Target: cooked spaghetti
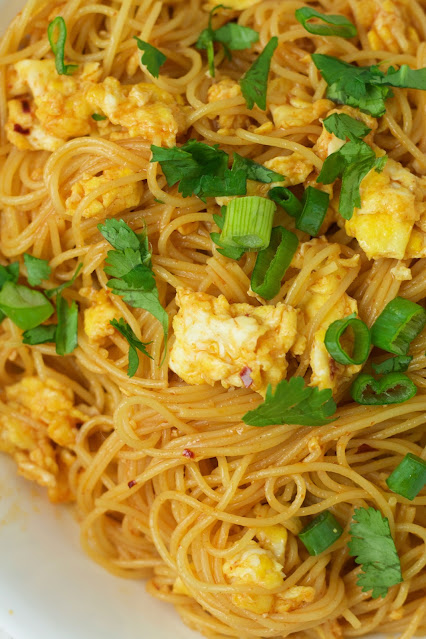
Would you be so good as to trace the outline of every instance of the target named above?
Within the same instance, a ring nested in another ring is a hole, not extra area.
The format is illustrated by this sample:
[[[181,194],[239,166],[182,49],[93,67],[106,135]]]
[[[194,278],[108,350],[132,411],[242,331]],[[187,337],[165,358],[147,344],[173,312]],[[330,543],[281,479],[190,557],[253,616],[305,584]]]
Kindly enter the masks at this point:
[[[360,318],[369,329],[394,298],[413,301],[421,314],[426,294],[426,164],[425,91],[396,84],[380,117],[332,96],[311,55],[322,54],[362,67],[379,64],[381,70],[426,67],[426,18],[423,0],[324,0],[307,4],[318,12],[342,16],[358,28],[351,38],[310,33],[294,16],[303,3],[291,0],[229,0],[209,15],[214,6],[195,0],[30,0],[5,33],[0,45],[1,109],[1,310],[5,316],[0,326],[0,449],[15,457],[19,474],[46,487],[51,501],[76,501],[84,550],[110,572],[123,577],[148,580],[148,592],[174,605],[187,625],[212,638],[288,637],[323,639],[398,632],[403,639],[426,633],[426,493],[422,489],[408,500],[385,482],[408,453],[425,460],[426,330],[411,341],[404,384],[417,392],[404,402],[355,401],[354,380],[364,364],[365,375],[391,356],[375,347],[366,363],[339,363],[328,353],[324,338],[330,325],[351,316]],[[250,289],[257,251],[243,250],[234,260],[220,252],[220,211],[236,197],[227,189],[215,196],[181,192],[186,170],[177,162],[181,183],[168,177],[166,163],[151,158],[184,145],[193,140],[254,162],[276,178],[247,180],[245,195],[268,199],[269,188],[283,187],[299,200],[308,185],[326,193],[330,202],[316,239],[298,228],[296,220],[277,207],[276,223],[297,237],[298,248],[270,300]],[[387,544],[395,544],[402,575],[383,587],[381,595],[357,583],[366,565],[358,566],[350,549],[354,512],[372,513],[372,507],[388,522]],[[337,211],[344,191],[339,179],[318,186],[317,178],[328,157],[346,143],[322,124],[334,112],[365,130],[348,141],[374,158],[360,180],[361,204],[346,221]],[[295,389],[294,380],[304,378],[304,393],[333,393],[338,412],[312,427],[295,418],[257,428],[242,419],[283,383]],[[275,36],[278,40],[268,77],[265,109],[249,103],[239,81]],[[343,533],[318,554],[309,553],[298,533],[325,510]],[[228,23],[248,27],[252,40],[239,48],[211,35]],[[118,259],[137,259],[130,284],[117,276]],[[13,303],[4,291],[30,296]],[[204,28],[208,43],[198,42]],[[137,272],[146,283],[138,289]],[[21,302],[28,312],[21,322]],[[386,165],[373,165],[386,155]]]

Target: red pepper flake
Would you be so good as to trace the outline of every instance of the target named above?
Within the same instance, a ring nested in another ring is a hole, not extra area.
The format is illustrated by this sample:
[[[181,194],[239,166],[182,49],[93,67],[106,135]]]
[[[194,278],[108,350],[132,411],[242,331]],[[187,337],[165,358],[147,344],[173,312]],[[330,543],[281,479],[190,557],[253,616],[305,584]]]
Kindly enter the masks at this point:
[[[374,448],[369,445],[370,444],[362,443],[358,448],[356,452],[358,453],[362,453],[374,451],[378,450]]]
[[[31,130],[23,128],[20,124],[16,123],[14,125],[14,131],[23,135],[27,135],[31,132],[29,131]]]
[[[28,100],[22,100],[22,109],[24,113],[30,113],[31,111],[31,109],[30,104]]]
[[[136,483],[136,480],[132,480],[128,482],[128,487],[131,488],[136,485],[137,481]]]
[[[245,366],[240,372],[240,376],[242,380],[245,387],[245,388],[249,388],[253,383],[253,381],[251,377],[252,369],[248,368],[250,367]]]
[[[190,459],[194,458],[195,456],[194,452],[189,449],[184,448],[182,455]]]

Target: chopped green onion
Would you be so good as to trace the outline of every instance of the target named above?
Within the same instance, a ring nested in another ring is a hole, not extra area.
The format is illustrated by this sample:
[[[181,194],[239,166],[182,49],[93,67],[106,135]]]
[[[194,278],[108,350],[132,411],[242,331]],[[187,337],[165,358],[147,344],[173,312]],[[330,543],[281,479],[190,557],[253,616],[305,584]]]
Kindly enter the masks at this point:
[[[25,331],[34,328],[46,320],[53,314],[54,310],[50,303],[40,291],[29,289],[28,287],[16,284],[9,281],[5,283],[0,293],[0,310],[16,324],[20,328]]]
[[[56,350],[57,354],[63,356],[72,353],[78,345],[78,305],[74,300],[69,307],[68,304],[61,294],[57,294],[56,305],[58,320],[55,336],[56,342]]]
[[[306,526],[302,530],[298,535],[308,551],[310,555],[317,555],[328,549],[343,533],[343,529],[330,511],[323,511]]]
[[[397,297],[389,302],[375,322],[371,330],[371,336],[372,344],[384,350],[397,355],[406,355],[412,342],[422,330],[426,324],[426,311],[422,306],[401,297]]]
[[[313,236],[317,236],[327,212],[329,201],[329,195],[325,192],[310,186],[308,186],[304,192],[302,203],[303,208],[300,214],[297,218],[296,224],[296,228]]]
[[[282,187],[275,187],[270,189],[268,193],[268,197],[275,202],[280,206],[291,216],[297,218],[302,211],[303,207],[299,200],[288,188]]]
[[[411,453],[408,453],[390,475],[386,481],[389,488],[394,492],[406,498],[411,501],[415,498],[422,489],[426,483],[426,462],[419,457]]]
[[[403,403],[416,395],[417,390],[416,386],[409,377],[402,373],[390,373],[377,380],[372,376],[362,373],[356,379],[352,385],[351,390],[351,397],[358,403],[364,405],[383,405]]]
[[[364,363],[368,358],[370,346],[370,332],[366,324],[354,314],[342,319],[334,321],[327,329],[324,342],[329,353],[333,358],[337,362],[344,365],[358,365]],[[354,338],[353,351],[352,356],[349,355],[342,345],[340,341],[345,332],[348,328],[352,329]]]
[[[270,243],[268,247],[258,253],[251,280],[251,287],[254,292],[266,299],[271,299],[277,295],[280,289],[282,279],[289,266],[298,246],[298,239],[295,234],[281,226],[272,229]]]
[[[357,35],[357,29],[355,25],[348,20],[345,16],[339,15],[327,15],[319,12],[312,8],[306,7],[295,10],[295,17],[303,26],[308,32],[316,35],[331,36],[337,36],[345,38],[351,38]],[[309,22],[309,19],[314,17],[318,18],[328,24],[325,25]]]
[[[228,204],[226,214],[225,221],[220,240],[224,246],[241,247],[251,250],[262,250],[268,247],[270,240],[274,213],[276,209],[275,204],[265,198],[254,196],[248,196],[235,199]]]
[[[102,121],[107,119],[107,116],[101,114],[95,113],[91,116],[94,121]]]
[[[405,372],[408,368],[414,356],[407,356],[401,355],[393,358],[387,359],[379,363],[372,363],[372,367],[374,372],[381,375],[387,374],[393,372]]]
[[[63,17],[57,16],[48,26],[48,38],[52,51],[55,56],[55,64],[58,75],[71,75],[78,67],[78,65],[65,65],[64,60],[64,52],[67,35],[67,28]],[[57,37],[56,41],[54,40],[55,30],[57,30]]]

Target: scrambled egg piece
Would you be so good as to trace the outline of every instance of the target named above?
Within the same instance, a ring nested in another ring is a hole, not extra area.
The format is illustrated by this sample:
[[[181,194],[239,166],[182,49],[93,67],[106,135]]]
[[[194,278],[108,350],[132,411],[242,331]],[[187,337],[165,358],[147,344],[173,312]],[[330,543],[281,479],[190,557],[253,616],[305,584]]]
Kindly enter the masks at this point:
[[[328,266],[330,270],[327,275],[318,277],[314,271],[311,282],[298,306],[303,312],[306,325],[310,323],[339,286],[342,280],[351,269],[359,270],[359,254],[347,259],[340,257],[341,248],[339,244],[329,245],[325,239],[317,238],[301,244],[293,259],[292,264],[295,268],[303,268],[307,250],[315,245],[320,250],[330,245],[333,249],[324,262],[319,265],[318,269]],[[324,318],[314,335],[310,353],[310,364],[312,371],[310,386],[317,386],[321,389],[330,388],[335,392],[343,382],[349,379],[360,370],[360,366],[345,366],[338,363],[329,355],[324,343],[326,330],[332,322],[344,318],[358,310],[356,300],[344,293]]]
[[[116,187],[113,187],[99,195],[87,205],[81,216],[88,218],[99,216],[105,217],[118,215],[125,210],[136,206],[140,203],[143,193],[143,184],[139,181]],[[68,213],[72,215],[80,204],[81,200],[95,190],[112,181],[117,179],[136,174],[130,168],[122,168],[118,167],[106,169],[98,176],[93,176],[89,174],[84,174],[82,179],[72,185],[71,194],[65,202],[65,206]]]
[[[221,80],[213,84],[208,90],[207,99],[209,103],[230,99],[242,95],[239,83],[226,76]],[[237,128],[242,128],[246,129],[249,127],[250,121],[247,116],[239,115],[232,115],[220,114],[219,116],[213,115],[214,118],[218,117],[218,133],[225,135],[233,134]]]
[[[316,593],[314,588],[309,586],[295,586],[282,593],[278,593],[275,600],[273,612],[280,613],[287,613],[296,610],[313,601]]]
[[[176,136],[186,130],[186,118],[181,99],[157,87],[153,84],[143,83],[132,85],[121,85],[117,78],[108,77],[101,83],[86,90],[86,98],[91,107],[92,111],[101,112],[107,116],[111,123],[124,127],[129,133],[117,133],[111,136],[117,138],[124,137],[128,135],[133,138],[139,136],[150,141],[157,139],[163,144],[169,147],[174,146],[176,141]]]
[[[20,149],[32,149],[54,151],[70,138],[82,136],[89,134],[94,123],[90,116],[94,112],[85,98],[85,90],[97,82],[101,72],[99,63],[85,63],[78,72],[70,76],[57,74],[54,60],[21,60],[14,65],[15,76],[11,76],[16,86],[11,92],[13,95],[16,91],[31,92],[33,99],[13,99],[8,102],[9,117],[6,126],[8,140]]]
[[[77,424],[85,421],[87,417],[75,407],[73,391],[60,382],[52,378],[42,381],[37,377],[26,377],[16,384],[5,387],[6,400],[5,404],[9,411],[0,415],[0,450],[8,453],[13,456],[18,465],[18,472],[26,478],[48,488],[48,494],[51,501],[66,501],[72,498],[67,479],[67,471],[74,459],[72,449],[77,432]]]
[[[120,320],[121,315],[111,301],[107,291],[103,289],[99,290],[88,288],[84,288],[80,290],[80,294],[89,299],[93,303],[90,307],[84,310],[84,330],[91,343],[103,343],[106,337],[111,336],[114,332],[114,328],[109,322],[114,319]]]
[[[366,143],[372,145],[374,133],[378,126],[377,119],[367,114],[362,113],[359,109],[351,107],[345,105],[337,109],[335,108],[329,111],[326,115],[327,117],[335,113],[340,114],[345,114],[357,120],[362,122],[371,129],[371,132],[363,138]],[[345,144],[345,141],[328,132],[323,125],[323,130],[316,143],[313,150],[324,161],[328,156],[337,151]]]
[[[271,552],[276,560],[282,565],[284,564],[284,558],[288,535],[287,530],[283,525],[277,525],[260,528],[256,534],[256,537],[261,547]]]
[[[415,223],[420,220],[425,210],[425,205],[419,179],[397,162],[389,158],[382,172],[370,171],[360,184],[361,208],[355,210],[352,218],[345,223],[346,232],[350,237],[355,237],[369,259],[379,259],[383,257],[399,259],[410,257],[422,257],[425,244],[423,235],[412,234]]]
[[[264,396],[269,383],[274,386],[285,377],[287,366],[286,355],[291,348],[296,346],[297,336],[298,311],[284,304],[280,303],[275,306],[264,306],[254,307],[246,303],[230,304],[222,294],[217,298],[205,293],[199,293],[177,288],[176,301],[180,309],[172,322],[176,339],[171,352],[169,366],[178,375],[189,384],[196,385],[207,383],[212,385],[219,380],[226,389],[230,386],[240,387],[249,386]]]
[[[267,100],[276,128],[302,127],[310,124],[326,114],[334,105],[330,100],[324,99],[317,100],[313,102],[305,100],[299,97],[296,92],[298,87],[289,81],[283,78],[276,78],[269,82]]]
[[[410,25],[411,19],[404,0],[358,0],[353,4],[356,20],[366,29],[369,43],[372,50],[384,50],[396,53],[405,53],[416,54],[420,41],[419,35],[414,27]]]
[[[251,541],[244,550],[230,558],[223,564],[223,573],[231,583],[240,584],[253,584],[271,590],[281,586],[283,582],[282,564],[278,563],[271,552],[262,548],[255,541]],[[273,607],[275,598],[273,594],[252,594],[240,592],[232,595],[234,605],[258,614],[268,613]]]

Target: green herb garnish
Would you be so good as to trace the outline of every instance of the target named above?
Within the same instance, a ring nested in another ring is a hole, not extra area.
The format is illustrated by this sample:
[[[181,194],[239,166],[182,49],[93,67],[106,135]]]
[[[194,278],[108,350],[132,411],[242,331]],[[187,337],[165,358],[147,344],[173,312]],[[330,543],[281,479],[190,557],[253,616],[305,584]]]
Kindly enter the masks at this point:
[[[103,121],[107,119],[107,116],[101,114],[95,113],[91,116],[94,121]]]
[[[358,578],[357,583],[364,592],[372,591],[371,595],[373,599],[380,597],[385,597],[390,587],[403,581],[401,571],[400,560],[390,530],[388,518],[382,517],[380,512],[373,507],[356,509],[353,518],[353,522],[350,527],[351,539],[348,544],[349,554],[355,558],[355,562],[362,565],[362,571]]]
[[[39,286],[43,280],[47,280],[50,276],[51,270],[47,260],[40,259],[25,253],[24,256],[24,262],[27,269],[27,274],[28,281],[31,286]]]
[[[58,293],[56,301],[56,306],[58,322],[55,334],[56,348],[57,354],[63,356],[72,353],[78,344],[78,304],[73,300],[69,306],[66,300]]]
[[[50,324],[48,325],[40,325],[34,328],[28,330],[23,333],[23,343],[29,345],[35,345],[52,342],[56,342],[56,334],[57,324]]]
[[[275,35],[268,43],[259,56],[240,80],[240,86],[248,108],[252,109],[255,104],[262,110],[266,110],[267,84],[272,57],[278,45],[278,39]]]
[[[139,365],[139,359],[138,350],[146,356],[152,359],[151,355],[147,352],[146,347],[152,342],[144,343],[139,340],[130,326],[122,317],[118,320],[114,319],[110,321],[111,325],[118,330],[127,341],[129,345],[128,365],[128,369],[127,373],[129,377],[133,377],[137,372]]]
[[[19,285],[10,281],[4,283],[0,293],[0,310],[16,324],[20,328],[25,331],[33,328],[45,321],[53,314],[54,310],[51,304],[40,291],[32,290],[25,286]]]
[[[295,17],[303,26],[308,32],[316,35],[329,36],[337,36],[345,38],[351,38],[357,35],[357,29],[355,25],[348,20],[345,16],[339,15],[329,15],[321,13],[310,7],[303,7],[295,11]],[[313,23],[308,21],[312,18],[317,18],[327,24]]]
[[[136,39],[138,49],[144,52],[141,58],[141,62],[145,65],[148,71],[153,77],[158,78],[160,69],[166,61],[167,57],[160,51],[152,45],[142,40],[136,36],[134,36],[135,41]]]
[[[279,382],[274,392],[269,384],[266,394],[265,401],[255,409],[245,414],[243,418],[244,423],[253,426],[262,426],[288,424],[311,426],[320,426],[328,424],[335,420],[329,418],[336,412],[336,405],[332,397],[332,391],[328,389],[320,390],[316,387],[305,386],[303,377],[293,377],[289,380],[283,380]]]

